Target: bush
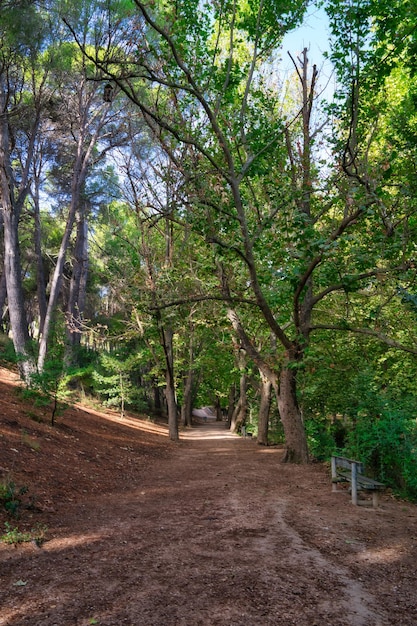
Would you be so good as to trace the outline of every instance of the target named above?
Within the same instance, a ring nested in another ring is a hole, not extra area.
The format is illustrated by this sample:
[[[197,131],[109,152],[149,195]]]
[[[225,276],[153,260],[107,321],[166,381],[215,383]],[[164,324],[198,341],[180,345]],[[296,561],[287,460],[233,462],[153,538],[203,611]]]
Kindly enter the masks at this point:
[[[7,365],[16,364],[17,360],[12,340],[6,335],[0,332],[0,361]]]
[[[378,399],[374,398],[373,407],[362,406],[352,420],[352,426],[347,435],[346,454],[364,462],[368,472],[391,487],[397,492],[413,499],[417,499],[417,426],[415,417],[417,412],[416,402],[397,401],[391,398]]]
[[[335,452],[358,460],[364,463],[368,474],[390,486],[396,492],[406,497],[417,500],[417,399],[414,393],[408,393],[394,385],[388,387],[387,378],[381,378],[381,372],[362,362],[354,374],[351,369],[327,372],[320,370],[309,378],[305,376],[302,403],[310,452],[319,460],[327,460]],[[344,373],[346,380],[341,380]]]
[[[23,503],[22,500],[22,496],[26,494],[29,489],[25,486],[18,487],[12,480],[7,480],[4,482],[0,483],[0,502],[8,513],[14,517],[18,517],[20,509]]]
[[[308,419],[305,424],[309,450],[312,456],[318,460],[322,461],[328,459],[336,451],[336,445],[331,421],[327,418],[321,416],[320,418]]]

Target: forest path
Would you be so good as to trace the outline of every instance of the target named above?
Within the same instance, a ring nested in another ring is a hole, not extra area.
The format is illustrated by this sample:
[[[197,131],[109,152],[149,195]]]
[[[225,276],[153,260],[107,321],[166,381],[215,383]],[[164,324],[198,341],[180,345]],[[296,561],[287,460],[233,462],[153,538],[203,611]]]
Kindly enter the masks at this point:
[[[29,543],[16,548],[0,544],[0,626],[106,625],[155,626],[360,626],[416,625],[416,578],[417,507],[384,496],[379,510],[352,506],[347,492],[332,493],[328,469],[319,463],[308,467],[283,465],[281,449],[260,447],[254,441],[229,434],[222,424],[210,422],[182,433],[179,444],[169,444],[162,426],[112,418],[76,411],[56,430],[48,429],[41,445],[54,444],[49,450],[29,451],[25,463],[38,477],[46,475],[44,502],[54,502],[37,515],[48,524],[47,540],[40,549]],[[16,440],[12,447],[23,455],[27,449]],[[62,463],[60,477],[54,461]],[[62,443],[58,454],[55,438]]]

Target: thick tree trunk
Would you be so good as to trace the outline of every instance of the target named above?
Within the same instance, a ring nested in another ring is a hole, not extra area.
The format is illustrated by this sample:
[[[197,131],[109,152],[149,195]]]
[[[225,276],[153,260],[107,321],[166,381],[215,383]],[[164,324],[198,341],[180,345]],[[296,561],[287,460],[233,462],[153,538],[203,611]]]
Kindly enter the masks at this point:
[[[268,445],[268,437],[269,417],[271,401],[272,387],[271,381],[260,372],[261,383],[260,388],[260,400],[258,420],[258,430],[257,443],[261,445]]]
[[[279,381],[278,406],[280,415],[284,430],[286,451],[284,461],[292,463],[308,463],[309,459],[306,434],[300,410],[298,405],[296,393],[296,370],[288,366],[288,362],[281,370]]]
[[[29,350],[29,344],[30,340],[25,310],[21,277],[21,267],[17,224],[15,215],[9,211],[4,212],[4,243],[5,255],[4,264],[6,279],[7,293],[7,297],[14,349],[19,359],[19,369],[21,376],[26,383],[30,383],[30,378],[35,370],[34,363]]]
[[[27,189],[22,189],[18,200],[16,202],[14,195],[14,178],[10,162],[8,124],[6,110],[6,87],[2,76],[0,74],[0,204],[3,215],[4,243],[4,269],[7,292],[7,297],[14,349],[19,358],[19,368],[21,376],[26,383],[30,383],[30,378],[34,370],[34,361],[30,354],[29,345],[30,340],[24,302],[18,231],[20,209],[27,194]]]

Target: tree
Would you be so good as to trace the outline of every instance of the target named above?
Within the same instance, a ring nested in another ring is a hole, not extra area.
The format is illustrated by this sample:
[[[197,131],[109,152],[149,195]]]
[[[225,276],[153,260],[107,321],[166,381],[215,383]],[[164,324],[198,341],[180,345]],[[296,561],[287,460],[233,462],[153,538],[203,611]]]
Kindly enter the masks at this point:
[[[75,221],[77,224],[76,262],[73,273],[69,298],[69,315],[71,327],[78,331],[73,321],[84,308],[84,287],[86,275],[87,249],[86,224],[88,203],[83,196],[87,178],[94,164],[102,161],[109,150],[121,141],[116,129],[109,127],[114,115],[110,108],[111,103],[103,101],[100,75],[93,76],[95,80],[88,80],[88,68],[82,58],[77,55],[77,49],[70,44],[64,42],[56,52],[56,80],[58,84],[65,85],[65,89],[58,88],[55,94],[56,104],[54,114],[58,122],[62,140],[64,133],[66,139],[62,145],[64,152],[68,149],[72,161],[69,179],[69,204],[65,227],[51,283],[47,309],[41,338],[39,344],[38,369],[42,370],[46,357],[50,325],[60,292],[66,256]],[[65,74],[65,83],[61,78]],[[67,145],[70,140],[73,146]]]
[[[30,174],[37,136],[39,132],[47,69],[40,69],[38,63],[41,46],[45,37],[44,23],[40,12],[31,3],[23,3],[18,6],[5,6],[2,10],[2,18],[0,26],[0,36],[2,40],[2,49],[0,57],[0,199],[2,208],[4,241],[4,272],[10,321],[15,351],[19,358],[19,366],[23,379],[28,383],[34,370],[34,360],[30,350],[28,326],[23,295],[19,235],[19,223],[22,211],[30,189]],[[19,158],[13,158],[17,151],[16,144],[19,151]]]

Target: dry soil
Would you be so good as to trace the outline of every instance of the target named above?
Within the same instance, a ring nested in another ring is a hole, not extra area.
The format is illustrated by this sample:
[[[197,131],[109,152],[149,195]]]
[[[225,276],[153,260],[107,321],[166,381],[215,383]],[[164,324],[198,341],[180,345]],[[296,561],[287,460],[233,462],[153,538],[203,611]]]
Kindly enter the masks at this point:
[[[68,626],[72,625],[131,626],[376,626],[417,624],[417,505],[395,499],[389,491],[382,496],[380,507],[352,506],[346,489],[332,493],[328,466],[317,463],[305,467],[281,464],[282,450],[230,435],[222,423],[199,424],[182,433],[179,444],[168,441],[166,425],[128,416],[122,420],[115,414],[76,406],[66,411],[52,428],[45,413],[18,398],[16,377],[6,370],[0,370],[0,481],[27,488],[17,519],[0,510],[0,534],[5,534],[5,522],[22,531],[34,531],[39,540],[12,545],[0,542],[0,626]]]

